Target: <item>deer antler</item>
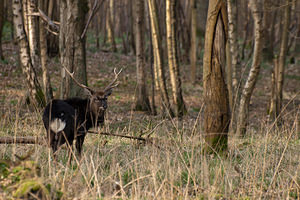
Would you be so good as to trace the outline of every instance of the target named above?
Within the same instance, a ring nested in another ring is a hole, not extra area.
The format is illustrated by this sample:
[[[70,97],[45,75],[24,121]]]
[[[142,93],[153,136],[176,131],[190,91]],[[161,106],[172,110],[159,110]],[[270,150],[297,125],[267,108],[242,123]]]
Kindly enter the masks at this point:
[[[65,66],[64,68],[66,71],[78,86],[88,90],[91,91],[92,91],[89,87],[85,85],[78,82],[74,77],[74,71],[72,74]]]
[[[118,76],[122,71],[124,69],[121,69],[117,74],[116,69],[117,68],[114,68],[114,72],[115,76],[114,80],[103,90],[106,91],[113,88],[117,87],[119,83],[117,82]]]

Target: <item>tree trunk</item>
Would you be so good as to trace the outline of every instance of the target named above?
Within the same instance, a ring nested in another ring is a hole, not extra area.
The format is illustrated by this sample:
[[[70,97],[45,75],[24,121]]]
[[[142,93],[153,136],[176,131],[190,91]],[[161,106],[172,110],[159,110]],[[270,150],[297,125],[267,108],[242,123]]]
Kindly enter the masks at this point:
[[[48,63],[47,58],[47,44],[46,37],[45,24],[41,18],[39,18],[39,32],[40,52],[40,60],[42,69],[43,89],[44,94],[45,94],[47,104],[53,97],[53,94],[51,84],[47,63]],[[39,0],[39,6],[41,10],[45,11],[46,5],[45,7],[44,0]]]
[[[176,117],[180,117],[186,113],[186,109],[182,94],[181,82],[180,73],[178,65],[177,52],[177,47],[175,37],[176,37],[175,33],[176,27],[175,21],[176,23],[175,10],[175,1],[173,0],[167,0],[166,3],[166,27],[167,35],[168,57],[168,61],[170,73],[170,79],[172,88],[173,100],[176,112]]]
[[[191,82],[194,84],[196,80],[196,70],[197,52],[197,4],[195,0],[191,0],[190,7],[191,5],[191,35],[190,33],[191,37],[190,56],[190,64],[191,62],[190,74]]]
[[[151,111],[151,109],[146,88],[146,80],[145,65],[144,44],[144,36],[145,32],[144,21],[144,0],[137,0],[135,1],[136,5],[136,11],[137,9],[136,19],[136,58],[137,76],[137,93],[135,105],[135,110],[146,111]]]
[[[276,83],[277,87],[276,94],[276,116],[277,118],[280,114],[282,106],[282,96],[284,80],[285,63],[287,54],[287,49],[289,32],[290,16],[290,6],[291,0],[285,0],[285,7],[283,11],[283,16],[282,21],[283,19],[283,24],[281,36],[281,40],[279,57],[278,62],[278,71]]]
[[[259,74],[262,54],[263,36],[263,32],[262,11],[258,9],[262,7],[259,4],[260,0],[251,0],[253,1],[249,1],[249,6],[252,12],[253,17],[254,21],[254,46],[253,59],[250,71],[244,87],[242,93],[241,99],[240,102],[238,119],[237,126],[236,134],[239,136],[245,134],[246,130],[247,121],[248,113],[248,109],[251,97]]]
[[[272,4],[274,4],[274,0],[264,0],[263,7],[264,7],[263,20],[263,38],[264,36],[263,43],[263,48],[262,52],[263,54],[263,58],[269,61],[271,61],[273,58],[273,44],[272,46],[273,40],[269,40],[271,39],[270,36],[272,33],[269,31],[274,31],[269,28],[272,26],[272,23],[270,23],[272,20],[271,16],[272,12],[276,12]]]
[[[4,60],[4,57],[2,47],[2,32],[5,20],[5,18],[6,18],[4,13],[5,13],[4,7],[5,2],[4,0],[0,2],[0,60]]]
[[[56,36],[58,35],[51,34],[47,34],[47,54],[52,57],[58,55],[59,51],[59,37]],[[59,21],[59,1],[53,0],[49,0],[48,2],[48,6],[46,10],[47,10],[48,16],[51,20],[55,21]],[[48,27],[49,29],[49,26]]]
[[[239,77],[238,76],[237,63],[238,65],[238,50],[237,31],[237,4],[236,0],[227,0],[228,10],[228,37],[230,53],[230,61],[232,61],[228,64],[231,65],[232,72],[233,73],[229,75],[232,77],[232,83],[233,84],[229,83],[228,84],[232,85],[232,99],[234,100],[235,99],[235,95],[237,95],[238,81]],[[234,103],[232,100],[232,106]]]
[[[222,0],[210,0],[209,3],[208,14],[206,26],[205,43],[205,48],[203,62],[203,75],[204,97],[205,106],[204,115],[204,126],[206,146],[207,152],[214,148],[214,151],[220,152],[227,149],[228,139],[228,129],[230,121],[230,114],[228,94],[226,82],[225,71],[226,63],[225,59],[226,55],[225,49],[227,33],[227,10],[225,2]]]
[[[106,22],[107,34],[108,44],[111,45],[111,51],[115,52],[117,51],[116,46],[114,34],[113,20],[114,10],[114,0],[109,0],[111,1],[107,2],[107,9]]]
[[[2,32],[4,24],[4,0],[2,0],[0,3],[0,60],[4,60],[3,52],[2,47]]]
[[[20,59],[22,66],[23,73],[26,75],[26,80],[27,82],[31,100],[35,107],[36,106],[41,106],[41,107],[45,106],[45,100],[43,92],[37,79],[36,74],[32,65],[30,56],[29,47],[28,41],[25,33],[24,26],[22,18],[22,6],[20,0],[14,0],[13,3],[13,14],[14,18],[13,18],[15,30],[16,32],[16,37],[18,41]]]
[[[27,6],[28,18],[27,16],[28,22],[28,39],[30,51],[30,54],[33,66],[36,69],[38,69],[39,65],[38,46],[38,25],[36,16],[32,16],[32,12],[33,13],[37,12],[37,0],[27,0]]]
[[[155,0],[148,0],[149,11],[151,24],[152,40],[153,46],[154,60],[155,58],[154,63],[156,63],[156,69],[161,98],[162,98],[162,106],[163,110],[165,108],[169,115],[173,118],[174,114],[170,106],[169,99],[167,91],[165,78],[163,62],[162,57],[162,50],[160,36],[158,20],[156,7]]]
[[[84,29],[85,25],[85,17],[88,12],[87,0],[62,0],[60,3],[60,33],[59,38],[60,56],[60,60],[62,67],[66,67],[70,72],[74,72],[74,76],[80,83],[87,84],[86,63],[85,38],[81,39],[81,35]],[[64,99],[69,97],[82,96],[84,95],[84,90],[75,84],[68,74],[66,74],[64,68],[62,68],[62,72],[61,91],[60,98]]]

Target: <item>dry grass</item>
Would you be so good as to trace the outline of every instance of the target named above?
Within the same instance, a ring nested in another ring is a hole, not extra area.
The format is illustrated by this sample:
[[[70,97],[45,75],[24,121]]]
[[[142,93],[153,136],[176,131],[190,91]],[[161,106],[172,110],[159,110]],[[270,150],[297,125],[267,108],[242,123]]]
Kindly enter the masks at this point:
[[[143,113],[132,111],[135,67],[132,57],[116,54],[88,53],[88,68],[89,82],[92,87],[103,87],[109,80],[112,66],[125,68],[121,78],[121,85],[114,92],[110,100],[106,123],[104,130],[107,132],[137,136],[141,135],[145,136],[149,135],[154,138],[154,145],[142,144],[131,140],[106,136],[88,135],[84,144],[83,157],[81,161],[74,159],[71,165],[67,165],[67,154],[65,149],[60,149],[58,163],[53,162],[50,150],[44,146],[34,145],[7,145],[1,144],[0,158],[7,160],[17,161],[16,155],[22,156],[32,151],[30,158],[41,168],[40,176],[43,184],[51,186],[49,198],[54,199],[62,194],[62,199],[207,199],[300,199],[300,143],[299,120],[299,102],[293,100],[283,113],[284,119],[282,126],[278,127],[268,123],[264,108],[266,101],[260,99],[259,91],[264,93],[264,88],[259,88],[252,105],[248,133],[245,138],[229,137],[229,152],[225,155],[203,155],[202,122],[201,115],[202,109],[201,86],[192,86],[185,82],[183,84],[189,114],[180,120],[174,119],[163,119],[158,116],[148,116]],[[34,111],[24,103],[24,97],[26,93],[23,86],[23,76],[17,67],[12,64],[16,61],[12,58],[1,70],[2,74],[7,73],[0,84],[3,86],[0,92],[1,101],[0,136],[45,136],[45,131],[41,119],[41,113]],[[57,74],[58,64],[51,60],[51,70],[53,75]],[[59,77],[53,77],[54,86],[58,84]],[[260,112],[253,112],[255,106],[259,106],[257,110],[264,110]],[[4,197],[8,198],[11,194],[3,192]],[[99,78],[98,74],[106,75]],[[183,77],[188,76],[183,72]],[[262,100],[262,104],[257,103]]]

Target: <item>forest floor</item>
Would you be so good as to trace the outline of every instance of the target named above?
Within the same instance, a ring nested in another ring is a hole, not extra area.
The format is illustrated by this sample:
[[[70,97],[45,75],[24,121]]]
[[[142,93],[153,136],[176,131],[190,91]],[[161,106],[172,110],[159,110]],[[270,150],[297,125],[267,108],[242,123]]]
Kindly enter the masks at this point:
[[[293,64],[288,64],[285,73],[284,96],[283,123],[279,128],[268,120],[267,111],[270,95],[272,64],[263,62],[257,84],[252,97],[250,107],[249,124],[245,138],[229,137],[229,150],[227,156],[215,155],[204,155],[202,149],[203,145],[202,130],[202,115],[203,107],[201,67],[197,68],[197,83],[192,85],[189,81],[189,64],[180,65],[184,98],[188,111],[187,115],[180,119],[149,115],[143,112],[133,111],[136,83],[135,56],[97,50],[90,42],[87,47],[87,71],[89,86],[96,89],[104,88],[113,78],[113,68],[124,69],[119,78],[120,83],[109,99],[105,127],[101,129],[106,132],[135,136],[152,137],[154,145],[140,143],[136,141],[108,136],[88,135],[84,144],[83,158],[80,162],[74,159],[71,166],[67,166],[67,158],[65,149],[60,150],[59,163],[53,163],[49,149],[39,145],[15,145],[1,144],[0,153],[0,159],[18,161],[18,156],[30,155],[29,159],[39,166],[40,170],[39,175],[28,178],[28,174],[18,179],[34,180],[46,187],[38,186],[39,194],[49,198],[76,199],[109,199],[113,198],[130,199],[252,199],[258,198],[275,199],[300,198],[300,126],[299,122],[300,100],[300,58]],[[27,94],[25,77],[19,65],[17,46],[6,42],[3,47],[5,60],[0,62],[0,136],[34,136],[45,137],[45,132],[41,119],[42,111],[36,111],[26,104],[25,98]],[[59,58],[50,58],[48,64],[55,97],[59,96],[60,67]],[[1,191],[6,198],[11,194],[18,196],[17,190],[23,185],[9,176],[5,179],[11,178],[10,183],[4,183],[4,178],[0,177]],[[150,89],[151,83],[149,66],[147,63],[147,83]],[[243,69],[248,73],[250,62],[242,62]],[[27,193],[34,194],[32,184]],[[37,69],[37,75],[41,78],[41,69]],[[3,173],[3,162],[0,166],[0,173]],[[159,97],[156,95],[156,104],[159,105]],[[201,57],[197,66],[202,66]],[[10,169],[14,169],[15,164],[11,164]],[[14,170],[8,173],[15,174]],[[15,191],[10,194],[6,191]],[[169,78],[166,79],[169,86]]]

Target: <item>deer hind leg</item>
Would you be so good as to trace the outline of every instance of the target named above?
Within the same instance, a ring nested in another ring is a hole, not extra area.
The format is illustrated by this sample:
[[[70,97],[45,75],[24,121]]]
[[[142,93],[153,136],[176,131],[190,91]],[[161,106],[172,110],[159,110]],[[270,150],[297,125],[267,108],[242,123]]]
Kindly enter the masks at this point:
[[[86,134],[82,135],[76,137],[76,149],[78,153],[79,160],[81,160],[81,156],[82,148],[84,141],[85,135]]]

